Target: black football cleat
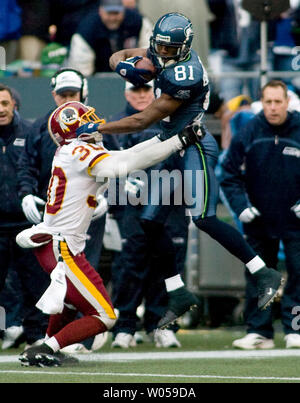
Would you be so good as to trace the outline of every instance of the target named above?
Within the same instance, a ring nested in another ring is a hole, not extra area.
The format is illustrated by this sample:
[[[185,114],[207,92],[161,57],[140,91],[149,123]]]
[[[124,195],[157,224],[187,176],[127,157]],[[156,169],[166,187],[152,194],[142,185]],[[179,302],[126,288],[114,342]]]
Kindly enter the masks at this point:
[[[168,293],[169,299],[168,306],[166,311],[164,315],[160,320],[157,327],[164,329],[169,325],[175,322],[175,320],[191,309],[199,307],[199,302],[198,298],[184,287],[179,287],[181,288],[175,290]]]
[[[54,352],[50,347],[43,343],[42,345],[38,346],[34,346],[27,349],[20,355],[19,360],[23,366],[36,366],[40,367],[49,366],[60,366],[60,360],[54,357]]]
[[[253,275],[256,278],[258,294],[258,307],[260,310],[264,310],[274,302],[275,298],[279,295],[284,284],[284,280],[281,274],[277,271],[271,268],[263,268]]]
[[[77,358],[71,355],[60,352],[62,351],[58,351],[54,353],[53,352],[54,357],[60,361],[60,365],[64,366],[77,364],[79,361]]]
[[[63,365],[72,365],[76,364],[80,361],[71,355],[65,354],[59,351],[55,352],[48,346],[45,343],[39,346],[34,346],[29,348],[22,353],[19,358],[21,365],[26,366],[52,367],[53,366],[55,367]]]
[[[50,347],[43,343],[42,345],[38,346],[34,346],[27,349],[20,355],[19,360],[23,366],[34,366],[43,367],[47,366],[49,367],[56,366],[60,366],[61,362],[59,358],[55,356],[55,354]]]

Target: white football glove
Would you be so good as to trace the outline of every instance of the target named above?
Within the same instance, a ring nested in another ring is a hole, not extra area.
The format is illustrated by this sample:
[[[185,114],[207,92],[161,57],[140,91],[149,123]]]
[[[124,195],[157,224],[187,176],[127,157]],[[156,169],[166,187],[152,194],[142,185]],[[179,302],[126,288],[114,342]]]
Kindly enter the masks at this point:
[[[145,185],[144,181],[140,180],[141,179],[131,178],[130,177],[125,181],[125,185],[124,187],[125,191],[134,196],[137,196],[138,192],[142,190],[143,189]]]
[[[291,209],[295,214],[297,217],[298,218],[300,219],[300,203],[297,204],[296,204],[292,207],[291,208]]]
[[[107,200],[103,195],[99,195],[98,197],[97,195],[97,202],[98,204],[94,211],[93,215],[92,216],[92,221],[93,221],[103,216],[108,210],[108,205]]]
[[[21,205],[24,213],[28,221],[32,223],[37,224],[41,222],[42,218],[41,214],[38,209],[37,205],[45,206],[46,202],[40,198],[31,194],[29,194],[22,199],[22,201]]]
[[[239,220],[244,223],[248,223],[252,222],[255,218],[261,215],[259,211],[254,207],[249,207],[245,209],[244,209],[240,215],[239,216]]]

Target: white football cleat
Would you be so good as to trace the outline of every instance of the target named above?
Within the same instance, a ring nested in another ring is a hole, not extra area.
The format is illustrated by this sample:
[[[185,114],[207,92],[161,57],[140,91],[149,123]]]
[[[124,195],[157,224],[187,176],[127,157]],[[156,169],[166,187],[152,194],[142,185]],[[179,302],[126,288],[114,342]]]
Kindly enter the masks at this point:
[[[94,339],[93,343],[91,347],[92,351],[94,351],[98,350],[102,348],[106,342],[108,338],[108,331],[101,333],[95,336]]]
[[[284,339],[286,342],[286,348],[300,348],[300,334],[292,333],[285,335]]]
[[[134,347],[136,346],[136,342],[133,335],[123,332],[121,332],[117,334],[114,340],[111,345],[112,348],[125,348]]]
[[[4,331],[2,346],[2,350],[5,350],[11,347],[13,347],[16,342],[21,336],[24,332],[23,326],[12,326],[8,328]]]
[[[133,338],[134,336],[134,339],[137,345],[138,344],[142,344],[144,342],[143,335],[139,332],[135,332]]]
[[[181,343],[177,340],[175,333],[171,330],[167,329],[157,329],[152,332],[151,331],[151,336],[150,336],[154,342],[156,347],[161,348],[159,347],[168,348],[172,347],[174,348],[181,347]]]
[[[271,349],[275,347],[275,345],[273,339],[268,339],[265,337],[259,334],[254,333],[250,333],[248,334],[242,338],[233,341],[233,347],[240,349],[248,350],[261,349]]]
[[[92,352],[93,351],[88,349],[81,343],[74,343],[74,344],[66,346],[60,350],[61,352],[69,354],[88,354]]]

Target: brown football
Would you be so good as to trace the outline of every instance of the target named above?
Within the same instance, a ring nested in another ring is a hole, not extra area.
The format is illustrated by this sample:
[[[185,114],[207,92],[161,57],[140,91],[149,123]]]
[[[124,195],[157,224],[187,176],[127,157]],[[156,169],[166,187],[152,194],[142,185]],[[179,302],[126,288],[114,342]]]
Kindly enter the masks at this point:
[[[50,242],[52,239],[52,235],[50,234],[42,233],[38,233],[33,235],[29,238],[34,242],[37,243]]]
[[[151,72],[148,74],[142,76],[148,80],[146,81],[150,81],[155,77],[156,71],[156,69],[152,62],[149,58],[144,57],[140,60],[139,60],[135,63],[135,67],[141,69],[149,70]]]

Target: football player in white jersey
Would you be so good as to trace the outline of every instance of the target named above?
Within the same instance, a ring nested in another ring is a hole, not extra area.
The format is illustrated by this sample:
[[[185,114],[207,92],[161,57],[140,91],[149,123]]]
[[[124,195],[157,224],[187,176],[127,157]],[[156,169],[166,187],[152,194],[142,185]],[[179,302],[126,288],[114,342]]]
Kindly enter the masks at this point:
[[[46,338],[42,345],[29,348],[21,354],[20,360],[23,365],[56,366],[76,359],[72,357],[67,358],[60,350],[67,346],[104,332],[112,328],[116,320],[113,306],[100,276],[87,260],[83,252],[85,245],[87,230],[97,203],[97,196],[107,189],[110,178],[125,176],[130,172],[137,169],[145,169],[167,158],[173,153],[181,150],[198,140],[192,129],[189,133],[174,136],[162,143],[159,139],[153,138],[126,150],[109,152],[103,146],[100,132],[76,136],[76,128],[88,122],[104,123],[95,113],[94,109],[79,102],[67,102],[55,110],[50,117],[48,123],[49,133],[58,147],[52,163],[52,174],[48,189],[48,197],[43,222],[19,233],[16,240],[20,247],[35,248],[35,254],[44,270],[50,274],[52,282],[37,304],[39,308],[50,315]],[[84,316],[75,320],[77,312],[81,312]]]

